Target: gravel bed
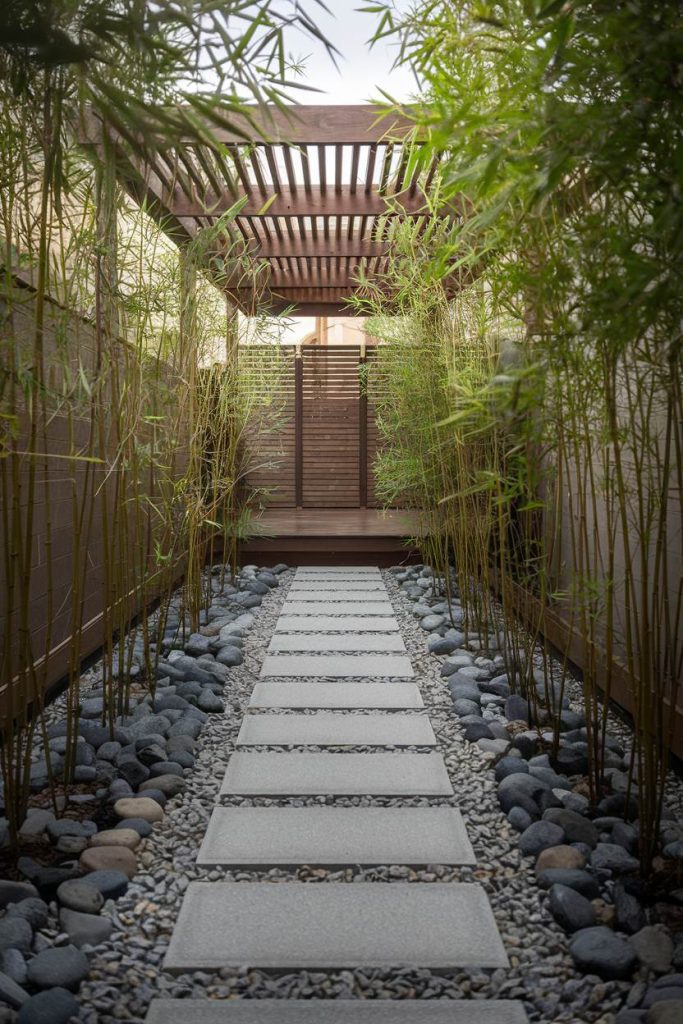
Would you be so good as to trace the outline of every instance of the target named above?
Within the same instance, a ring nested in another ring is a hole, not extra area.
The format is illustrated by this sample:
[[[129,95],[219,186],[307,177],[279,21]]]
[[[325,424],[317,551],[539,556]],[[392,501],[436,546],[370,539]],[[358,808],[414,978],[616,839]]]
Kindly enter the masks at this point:
[[[166,803],[164,817],[137,849],[139,869],[124,895],[103,907],[115,925],[110,939],[89,950],[90,973],[78,991],[82,1024],[113,1024],[118,1021],[141,1022],[152,998],[434,998],[521,999],[532,1022],[559,1024],[612,1024],[632,987],[632,982],[604,981],[593,975],[579,975],[568,950],[568,938],[546,909],[547,895],[537,885],[532,862],[520,853],[517,834],[500,808],[492,769],[493,757],[467,742],[438,659],[426,651],[426,635],[391,572],[382,572],[426,708],[409,713],[429,715],[437,740],[437,748],[401,747],[401,751],[436,749],[444,755],[455,797],[323,797],[283,798],[223,797],[223,806],[460,807],[477,860],[476,867],[453,868],[430,864],[422,871],[394,865],[337,871],[305,866],[296,871],[280,869],[249,871],[197,868],[195,860],[245,713],[290,713],[284,709],[258,710],[247,707],[294,572],[290,570],[279,577],[280,586],[266,595],[243,642],[244,663],[230,669],[224,693],[225,713],[208,715],[197,746],[194,767],[184,773],[186,790]],[[186,888],[194,879],[234,881],[301,881],[305,883],[371,881],[478,882],[488,894],[511,966],[490,971],[460,969],[448,973],[419,969],[273,973],[243,968],[202,971],[176,976],[165,973],[161,967]],[[672,778],[667,798],[674,807],[683,807],[683,789]],[[610,730],[628,743],[628,727],[611,715]],[[48,710],[49,723],[63,716],[63,697]],[[581,688],[571,682],[568,691],[573,707],[581,705]],[[502,657],[481,660],[485,669],[502,672]],[[44,941],[60,943],[65,939],[47,928]],[[371,713],[393,714],[397,711],[379,709]],[[364,715],[363,709],[338,713]],[[379,748],[353,748],[372,752]]]
[[[81,988],[82,1019],[90,1024],[141,1020],[153,996],[208,998],[244,997],[253,998],[522,998],[532,1022],[598,1021],[607,1010],[622,1003],[623,985],[577,976],[561,930],[542,913],[541,898],[531,870],[517,848],[515,835],[498,806],[489,760],[465,741],[447,688],[438,673],[439,662],[425,652],[425,637],[389,573],[384,575],[423,697],[454,787],[455,797],[374,798],[360,797],[315,797],[291,799],[229,797],[220,802],[227,806],[366,806],[389,807],[458,806],[463,813],[478,862],[476,868],[449,868],[434,864],[421,871],[391,864],[364,870],[349,868],[341,871],[304,867],[294,872],[281,869],[249,871],[198,868],[194,862],[231,753],[293,573],[280,579],[280,587],[266,598],[244,645],[245,664],[230,671],[225,715],[211,717],[203,731],[194,770],[186,774],[187,791],[167,804],[165,821],[157,825],[140,858],[145,870],[133,880],[126,895],[117,901],[114,911],[115,931],[111,941],[93,955],[91,975]],[[476,881],[485,887],[510,958],[510,968],[491,971],[456,970],[447,974],[424,969],[273,973],[246,969],[227,969],[174,976],[165,974],[160,968],[186,887],[194,879],[236,881],[301,881],[305,883],[408,880],[429,882]]]

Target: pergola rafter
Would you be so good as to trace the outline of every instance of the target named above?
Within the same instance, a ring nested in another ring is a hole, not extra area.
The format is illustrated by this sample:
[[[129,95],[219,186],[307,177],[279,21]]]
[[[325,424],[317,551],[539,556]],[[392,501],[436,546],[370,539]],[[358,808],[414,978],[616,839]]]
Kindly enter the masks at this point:
[[[422,144],[409,120],[392,114],[382,118],[382,110],[371,105],[309,106],[255,108],[245,117],[232,116],[229,125],[208,128],[205,142],[181,134],[174,141],[151,134],[137,152],[111,129],[91,117],[81,141],[90,146],[102,144],[103,131],[114,148],[118,178],[137,202],[145,201],[149,211],[171,236],[182,244],[238,204],[242,204],[230,227],[230,239],[243,242],[243,251],[258,269],[259,296],[275,313],[293,305],[299,315],[331,315],[349,310],[347,298],[355,291],[357,274],[380,275],[386,271],[388,239],[395,221],[409,218],[418,225],[428,206],[428,194],[436,168],[411,159]],[[237,270],[225,283],[229,297],[246,312],[254,310],[255,293],[246,284],[248,275]],[[441,211],[446,219],[457,220],[462,211],[453,205]]]

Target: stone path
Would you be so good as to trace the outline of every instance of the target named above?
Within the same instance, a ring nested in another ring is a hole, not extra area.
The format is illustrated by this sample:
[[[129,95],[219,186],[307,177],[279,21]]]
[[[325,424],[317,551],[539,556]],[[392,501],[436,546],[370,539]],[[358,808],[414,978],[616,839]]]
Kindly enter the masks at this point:
[[[442,756],[431,751],[437,741],[416,683],[403,681],[414,676],[379,569],[372,567],[300,567],[282,608],[270,647],[237,740],[238,750],[232,756],[219,794],[275,798],[285,803],[276,807],[215,807],[198,856],[198,865],[256,870],[307,865],[330,867],[472,865],[476,863],[459,810],[446,806],[371,807],[297,806],[290,802],[301,796],[430,797],[454,795]],[[170,972],[205,971],[241,965],[270,970],[379,968],[504,969],[508,962],[484,888],[474,882],[367,882],[361,878],[347,882],[192,882],[187,889],[164,965]],[[418,1024],[524,1024],[527,1018],[521,1005],[512,1001],[450,1000],[362,1000],[280,1000],[154,1001],[146,1024],[254,1024],[276,1020],[282,1024],[366,1024],[393,1021]]]

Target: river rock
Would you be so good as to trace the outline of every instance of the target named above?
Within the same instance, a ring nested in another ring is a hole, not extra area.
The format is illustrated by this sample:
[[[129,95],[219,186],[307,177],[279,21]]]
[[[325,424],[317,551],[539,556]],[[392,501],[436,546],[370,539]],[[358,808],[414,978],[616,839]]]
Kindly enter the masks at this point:
[[[468,742],[473,743],[482,738],[493,739],[493,733],[487,724],[480,717],[477,721],[465,723],[464,732],[465,738]],[[454,704],[455,711],[458,711],[458,705],[464,702],[459,701]],[[476,709],[475,714],[481,714],[477,705],[471,705]]]
[[[630,855],[623,847],[612,843],[598,843],[591,855],[591,866],[597,869],[609,870],[617,874],[635,871],[639,868],[639,861]]]
[[[0,970],[0,1001],[13,1008],[17,1009],[27,1002],[29,998],[28,994],[11,976]]]
[[[595,926],[576,932],[569,946],[570,953],[575,963],[580,970],[588,974],[595,974],[606,980],[625,980],[631,977],[638,964],[638,957],[628,942],[604,926]]]
[[[649,968],[657,973],[662,974],[670,970],[674,947],[672,939],[666,930],[661,926],[652,925],[644,927],[630,937],[628,941],[638,957],[642,965]]]
[[[521,835],[519,839],[520,851],[527,856],[536,856],[542,851],[551,847],[556,847],[563,843],[565,837],[562,828],[548,821],[543,820],[532,823]]]
[[[79,1005],[73,994],[62,987],[56,987],[51,990],[39,993],[24,1003],[18,1015],[16,1024],[67,1024],[73,1018],[77,1017],[79,1012]]]
[[[586,859],[582,852],[574,847],[564,844],[560,844],[543,850],[539,855],[536,862],[536,872],[537,878],[540,873],[549,869],[582,869],[586,863]]]
[[[505,778],[510,775],[517,774],[528,774],[529,770],[528,763],[519,757],[507,756],[500,759],[496,765],[494,773],[497,782],[501,782]]]
[[[209,713],[222,713],[225,709],[223,701],[218,697],[208,688],[204,688],[197,700],[198,707],[203,711]]]
[[[531,718],[529,711],[529,706],[527,700],[517,694],[512,694],[506,698],[504,708],[505,715],[508,721],[521,721],[530,724]]]
[[[58,902],[64,907],[74,911],[94,915],[99,913],[104,903],[104,899],[99,889],[88,879],[77,878],[63,883],[59,887],[56,894]]]
[[[155,777],[142,784],[139,791],[142,795],[150,792],[157,791],[163,794],[166,798],[170,799],[186,790],[187,784],[183,778],[174,773],[167,773]],[[137,814],[140,818],[144,815]]]
[[[22,918],[27,921],[33,930],[37,930],[46,926],[49,912],[47,903],[38,897],[30,897],[13,904],[8,909],[7,918],[17,917]]]
[[[30,897],[38,897],[38,890],[34,885],[28,882],[19,882],[8,880],[0,879],[0,909],[3,909],[12,903],[16,903]]]
[[[42,989],[61,987],[75,992],[89,972],[89,964],[87,958],[73,945],[59,947],[55,947],[44,950],[36,955],[28,964],[28,976],[30,983]]]
[[[241,665],[244,659],[242,652],[238,647],[231,645],[226,645],[221,647],[216,654],[216,662],[227,667],[235,667]]]
[[[680,1024],[683,1019],[683,998],[679,999],[672,999],[660,1001],[654,1004],[650,1009],[647,1016],[647,1024]]]
[[[597,845],[599,838],[599,832],[592,822],[580,814],[567,808],[549,808],[543,815],[544,819],[552,822],[563,829],[568,843],[583,843],[592,848]]]
[[[548,889],[557,884],[571,888],[584,896],[589,900],[597,899],[600,895],[600,888],[597,879],[585,871],[577,869],[548,868],[537,873],[537,882],[540,888]]]
[[[596,922],[594,909],[590,901],[574,889],[562,884],[555,884],[550,888],[549,899],[550,911],[557,922],[566,932],[571,933],[594,926]]]
[[[553,767],[560,773],[571,776],[585,774],[588,770],[588,756],[583,750],[567,746],[560,748],[554,760]]]
[[[118,870],[99,870],[88,873],[87,882],[99,890],[104,900],[111,899],[115,900],[126,893],[129,884],[129,880],[126,874]]]
[[[134,830],[140,837],[145,838],[152,834],[153,828],[151,823],[141,818],[130,818],[123,819],[116,825],[115,830]]]
[[[637,896],[629,891],[627,887],[621,882],[616,882],[613,891],[613,900],[615,911],[615,919],[618,929],[629,934],[634,934],[644,928],[647,922],[645,912],[641,903]]]
[[[16,983],[20,985],[25,985],[27,980],[27,966],[25,958],[21,951],[15,948],[9,948],[0,953],[0,971]],[[2,994],[0,989],[0,1001],[2,998]]]
[[[141,842],[141,836],[136,830],[117,827],[99,833],[90,840],[91,847],[110,846],[122,846],[134,851]]]
[[[24,953],[30,952],[33,939],[33,931],[28,921],[21,917],[14,917],[8,916],[0,921],[0,952],[11,948],[19,950]]]
[[[538,798],[547,788],[543,782],[528,775],[519,773],[505,777],[498,785],[498,798],[502,808],[506,813],[514,806],[522,806],[533,818],[538,818],[540,813]]]
[[[436,636],[432,636],[428,639],[427,646],[428,650],[435,655],[450,655],[458,648],[455,639],[446,637]]]
[[[460,698],[454,700],[453,705],[454,711],[459,717],[476,716],[481,716],[481,710],[479,704],[468,699]],[[488,730],[491,739],[493,739],[493,734]]]
[[[153,735],[157,735],[166,736],[171,726],[170,719],[162,715],[152,714],[148,714],[143,717],[127,725],[126,729],[132,740]]]
[[[507,814],[508,821],[513,828],[520,833],[525,831],[532,823],[532,819],[528,812],[521,807],[513,807]]]
[[[82,853],[79,861],[81,868],[84,872],[97,871],[121,871],[129,878],[133,878],[137,871],[137,859],[131,850],[123,846],[108,846],[92,847]]]
[[[125,797],[116,801],[114,805],[114,813],[121,819],[135,817],[145,820],[152,823],[163,820],[164,814],[163,808],[155,801],[146,797]]]
[[[63,818],[48,823],[46,829],[52,841],[56,841],[63,836],[72,836],[89,838],[97,832],[97,827],[95,822],[86,820],[82,821],[76,821],[71,819]]]
[[[119,756],[117,763],[117,768],[122,777],[126,780],[133,789],[137,789],[141,784],[149,778],[150,772],[149,768],[136,757],[131,754],[124,754]]]
[[[105,916],[100,916],[74,911],[67,908],[62,908],[59,915],[59,919],[62,930],[68,935],[73,945],[80,949],[83,945],[96,946],[110,938],[113,927],[111,919]]]

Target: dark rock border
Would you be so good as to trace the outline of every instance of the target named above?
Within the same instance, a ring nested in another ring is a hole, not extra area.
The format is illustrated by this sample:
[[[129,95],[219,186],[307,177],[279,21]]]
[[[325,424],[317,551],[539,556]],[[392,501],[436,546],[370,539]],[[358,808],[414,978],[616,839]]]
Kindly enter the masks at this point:
[[[244,566],[233,585],[220,586],[221,566],[215,566],[208,577],[214,596],[197,633],[184,633],[179,594],[171,600],[158,663],[154,698],[142,684],[142,644],[133,631],[130,636],[132,696],[128,714],[117,720],[113,736],[101,723],[104,705],[103,684],[96,682],[80,701],[75,789],[91,788],[91,792],[71,793],[57,802],[64,816],[58,817],[45,803],[48,767],[44,750],[37,748],[31,771],[31,787],[36,800],[21,828],[21,838],[37,856],[21,856],[16,864],[23,881],[0,880],[0,1024],[65,1024],[80,1013],[75,994],[90,971],[88,952],[109,939],[113,925],[106,906],[124,894],[138,869],[137,849],[144,838],[153,837],[153,823],[163,820],[165,803],[185,791],[185,774],[193,769],[195,745],[208,716],[226,711],[222,695],[232,667],[241,665],[243,640],[254,622],[254,613],[288,567],[282,563],[272,568]],[[51,768],[58,780],[63,773],[66,744],[66,720],[57,716],[48,729]],[[0,833],[6,844],[6,828],[0,820]]]
[[[670,1024],[683,1018],[683,887],[670,892],[667,905],[648,901],[638,874],[638,827],[636,802],[625,795],[628,769],[627,744],[617,735],[608,736],[607,776],[611,790],[592,808],[588,798],[585,718],[579,686],[569,683],[560,709],[561,737],[557,757],[550,759],[552,734],[545,731],[544,701],[560,699],[559,687],[538,668],[533,672],[541,718],[536,724],[530,702],[512,690],[507,672],[501,671],[499,637],[465,633],[463,610],[455,592],[450,610],[444,596],[445,580],[437,580],[429,566],[394,566],[391,571],[427,638],[427,651],[441,660],[440,672],[449,690],[466,739],[477,746],[490,761],[498,786],[498,802],[518,835],[521,853],[534,858],[537,883],[548,893],[545,908],[567,936],[569,952],[579,972],[607,980],[635,981],[614,1024]],[[661,826],[661,870],[682,873],[683,824],[672,810],[665,808]]]

